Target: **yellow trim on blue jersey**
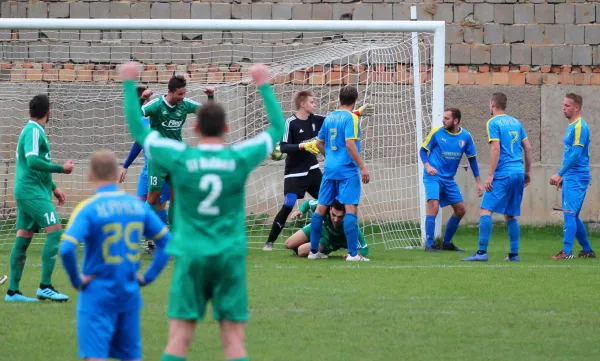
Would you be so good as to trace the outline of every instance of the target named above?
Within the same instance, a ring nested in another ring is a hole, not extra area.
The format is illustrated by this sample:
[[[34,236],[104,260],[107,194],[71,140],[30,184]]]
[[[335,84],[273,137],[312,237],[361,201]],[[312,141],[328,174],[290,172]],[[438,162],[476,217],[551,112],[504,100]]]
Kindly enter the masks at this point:
[[[430,151],[426,146],[431,140],[431,139],[436,132],[443,127],[441,126],[437,126],[432,129],[426,138],[422,145],[422,148],[427,149],[425,150]]]
[[[581,117],[579,117],[573,122],[575,125],[575,134],[573,146],[583,146],[585,145],[581,144],[581,126],[582,122],[581,121]]]
[[[152,236],[152,240],[156,240],[161,238],[168,232],[168,228],[165,226],[158,234],[153,237]]]
[[[527,137],[526,137],[521,140],[523,141],[528,139],[528,137]]]
[[[354,136],[349,138],[346,138],[346,140],[360,140],[360,138],[358,135],[359,121],[359,117],[355,114],[351,112],[350,113],[352,116],[353,120],[353,124]]]
[[[79,241],[73,237],[68,235],[64,235],[64,233],[61,238],[63,241],[67,241],[76,244],[74,245],[78,245],[79,243]]]
[[[477,156],[477,153],[471,156],[467,156],[467,158],[472,158]]]
[[[497,138],[491,138],[490,136],[489,125],[490,121],[491,121],[498,116],[494,116],[487,121],[486,125],[486,129],[488,137],[488,143],[491,143],[493,141],[501,141]]]
[[[68,231],[68,229],[85,206],[97,198],[97,194],[93,196],[88,198],[80,202],[75,208],[67,224],[66,228]]]
[[[463,129],[461,126],[459,130],[457,133],[453,133],[449,131],[446,128],[446,132],[450,135],[454,135],[453,136],[461,134]]]

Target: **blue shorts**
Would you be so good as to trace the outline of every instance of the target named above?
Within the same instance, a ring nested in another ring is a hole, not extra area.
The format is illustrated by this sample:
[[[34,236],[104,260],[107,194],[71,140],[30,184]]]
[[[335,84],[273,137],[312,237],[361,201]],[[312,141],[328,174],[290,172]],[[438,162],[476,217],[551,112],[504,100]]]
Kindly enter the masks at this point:
[[[563,211],[568,211],[573,212],[578,215],[580,212],[586,195],[587,189],[590,183],[589,179],[571,179],[563,178],[562,191],[562,207]]]
[[[486,191],[483,196],[481,208],[497,213],[509,216],[520,216],[521,205],[524,189],[524,173],[512,174],[507,177],[493,180],[491,192]]]
[[[78,311],[77,316],[77,328],[79,347],[79,356],[82,358],[96,358],[105,359],[112,358],[122,360],[138,360],[142,358],[140,315],[141,307],[127,312],[93,311]]]
[[[441,208],[442,207],[455,204],[463,201],[462,194],[454,178],[448,178],[437,176],[430,176],[426,175],[423,179],[427,200],[438,200]]]
[[[320,186],[318,198],[319,204],[330,206],[336,198],[341,204],[349,204],[358,205],[360,200],[361,190],[361,180],[358,174],[355,176],[347,179],[341,180],[327,179],[323,178]]]
[[[146,168],[144,168],[140,175],[136,192],[136,197],[147,198],[148,192],[148,177]],[[163,186],[159,200],[159,204],[165,203],[165,202],[170,200],[170,188],[166,181]]]

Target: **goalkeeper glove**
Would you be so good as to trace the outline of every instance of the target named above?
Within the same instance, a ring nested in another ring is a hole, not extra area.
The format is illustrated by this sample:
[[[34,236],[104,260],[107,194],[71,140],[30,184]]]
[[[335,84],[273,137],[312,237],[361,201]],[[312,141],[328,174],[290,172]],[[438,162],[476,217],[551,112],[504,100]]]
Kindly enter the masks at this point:
[[[319,150],[316,145],[316,140],[300,144],[300,150],[304,150],[316,155],[321,153],[319,151]]]
[[[370,116],[374,114],[375,109],[374,105],[370,104],[364,104],[355,111],[353,113],[359,116]]]

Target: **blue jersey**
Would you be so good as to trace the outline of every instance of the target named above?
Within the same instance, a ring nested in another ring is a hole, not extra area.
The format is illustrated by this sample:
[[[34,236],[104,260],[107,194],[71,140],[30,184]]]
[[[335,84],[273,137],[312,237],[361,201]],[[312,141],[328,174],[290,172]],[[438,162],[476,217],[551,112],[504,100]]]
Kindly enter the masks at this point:
[[[118,190],[117,185],[109,185],[98,189],[95,195],[81,203],[75,208],[62,239],[77,244],[81,243],[85,244],[82,271],[84,275],[96,277],[80,292],[79,311],[92,310],[98,312],[103,310],[124,311],[141,306],[140,287],[136,276],[140,267],[140,258],[139,245],[143,238],[155,239],[164,236],[167,232],[167,228],[147,204],[124,192]]]
[[[359,174],[358,166],[351,157],[346,147],[346,140],[355,140],[359,155],[361,151],[360,142],[360,137],[361,131],[358,116],[346,110],[336,110],[326,116],[318,135],[318,139],[324,141],[325,151],[325,160],[323,176],[324,179],[342,180],[350,178]]]
[[[516,173],[524,174],[523,150],[522,143],[528,137],[520,121],[515,118],[505,114],[501,114],[493,117],[487,123],[488,142],[498,141],[500,144],[500,153],[498,163],[494,174],[494,178],[504,178]]]
[[[438,126],[433,129],[427,137],[422,146],[425,149],[429,152],[429,158],[431,166],[436,169],[439,176],[444,177],[453,178],[456,173],[463,154],[470,158],[477,156],[475,145],[471,135],[466,129],[462,128],[456,133],[449,132],[442,126]]]
[[[563,176],[573,179],[590,179],[589,155],[590,135],[589,128],[586,121],[580,117],[567,127],[564,139],[564,147],[563,166],[566,164],[574,148],[578,146],[583,148],[581,154],[570,168],[566,172]]]

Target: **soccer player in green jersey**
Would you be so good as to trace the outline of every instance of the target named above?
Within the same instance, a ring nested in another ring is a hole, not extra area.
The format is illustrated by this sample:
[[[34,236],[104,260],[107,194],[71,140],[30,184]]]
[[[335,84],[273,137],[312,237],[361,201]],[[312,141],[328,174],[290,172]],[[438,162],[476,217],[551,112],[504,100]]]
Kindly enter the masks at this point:
[[[322,258],[327,258],[329,253],[342,249],[347,249],[347,242],[343,226],[344,216],[346,212],[344,206],[335,199],[324,218],[324,222],[319,243],[319,251],[326,255]],[[309,224],[304,227],[295,233],[285,241],[285,247],[294,251],[299,257],[307,257],[310,251],[310,237],[311,225]],[[292,213],[291,220],[310,212],[314,212],[318,204],[318,200],[306,200],[299,208],[299,210]],[[363,256],[368,256],[368,246],[362,231],[359,230],[359,243],[358,252]]]
[[[200,104],[186,97],[186,79],[182,76],[173,76],[168,83],[168,93],[152,100],[143,105],[142,110],[143,116],[150,118],[150,128],[156,130],[162,137],[182,141],[182,129],[188,114],[195,114]],[[156,206],[159,202],[164,183],[166,182],[170,184],[169,172],[156,161],[149,159],[147,170],[148,176],[148,190],[147,201],[152,207]],[[203,90],[211,101],[214,96],[214,88],[208,87]],[[170,204],[169,209],[175,202],[173,190],[171,188]],[[173,214],[170,210],[167,217],[170,224],[173,222]],[[145,93],[141,96],[143,100],[148,100],[152,93]]]
[[[50,102],[48,96],[42,94],[34,97],[29,103],[30,119],[19,136],[16,154],[16,171],[14,191],[14,195],[17,205],[17,218],[16,223],[17,233],[16,240],[10,255],[10,280],[8,290],[5,298],[5,302],[36,302],[38,299],[26,297],[19,291],[19,285],[24,269],[26,258],[26,252],[34,234],[42,228],[46,231],[47,236],[42,251],[42,269],[41,282],[36,294],[37,298],[43,300],[66,301],[70,298],[52,287],[52,274],[55,267],[57,253],[62,231],[62,225],[51,199],[53,194],[57,199],[59,205],[65,204],[66,194],[58,188],[52,179],[52,173],[61,173],[70,174],[74,165],[73,161],[69,160],[62,165],[52,164],[50,145],[45,133],[45,127],[49,121],[50,111]]]
[[[273,150],[273,146],[283,135],[285,126],[282,110],[269,83],[271,77],[265,65],[255,65],[250,68],[250,72],[262,96],[270,126],[256,137],[226,147],[223,143],[228,128],[225,110],[221,105],[211,102],[199,108],[195,130],[200,140],[196,147],[188,147],[185,143],[163,137],[157,132],[144,127],[141,122],[135,83],[139,73],[136,63],[126,63],[120,69],[125,95],[125,112],[130,132],[138,143],[143,144],[147,155],[170,173],[174,189],[181,201],[175,204],[174,215],[176,225],[167,252],[174,256],[175,262],[168,309],[168,316],[170,320],[169,340],[161,361],[184,361],[187,355],[197,321],[204,319],[207,303],[211,298],[214,318],[220,323],[222,341],[226,360],[248,361],[244,343],[245,325],[249,316],[247,294],[246,273],[245,185],[249,175]]]

